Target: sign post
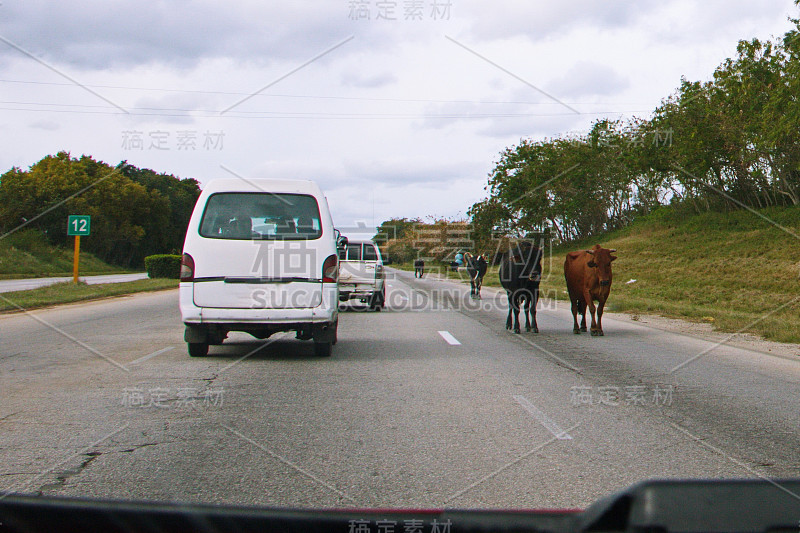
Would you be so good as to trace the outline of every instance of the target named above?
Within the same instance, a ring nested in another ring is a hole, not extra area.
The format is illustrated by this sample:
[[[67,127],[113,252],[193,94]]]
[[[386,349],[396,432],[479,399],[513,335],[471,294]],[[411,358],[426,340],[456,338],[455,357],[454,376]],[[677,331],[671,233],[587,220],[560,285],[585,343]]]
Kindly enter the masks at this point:
[[[73,268],[73,281],[76,285],[78,282],[79,263],[80,245],[80,237],[90,235],[90,216],[86,215],[68,215],[68,222],[67,235],[75,237]]]

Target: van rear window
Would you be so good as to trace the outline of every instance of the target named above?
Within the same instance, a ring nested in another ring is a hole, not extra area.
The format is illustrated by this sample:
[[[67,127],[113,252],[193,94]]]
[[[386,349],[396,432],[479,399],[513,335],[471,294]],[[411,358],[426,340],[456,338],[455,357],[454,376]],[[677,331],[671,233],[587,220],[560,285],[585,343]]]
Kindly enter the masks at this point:
[[[313,240],[321,237],[322,233],[319,210],[316,199],[309,195],[281,193],[262,193],[215,193],[209,197],[201,220],[200,231],[201,236],[209,238],[244,240]]]

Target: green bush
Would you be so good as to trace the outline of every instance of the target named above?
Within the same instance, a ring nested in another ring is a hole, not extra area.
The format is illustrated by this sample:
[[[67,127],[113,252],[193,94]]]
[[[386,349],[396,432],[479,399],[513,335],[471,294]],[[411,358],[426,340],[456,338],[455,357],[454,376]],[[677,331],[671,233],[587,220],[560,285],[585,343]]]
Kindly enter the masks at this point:
[[[165,254],[158,254],[145,257],[144,262],[149,278],[165,278],[178,279],[180,274],[181,262],[181,255]]]

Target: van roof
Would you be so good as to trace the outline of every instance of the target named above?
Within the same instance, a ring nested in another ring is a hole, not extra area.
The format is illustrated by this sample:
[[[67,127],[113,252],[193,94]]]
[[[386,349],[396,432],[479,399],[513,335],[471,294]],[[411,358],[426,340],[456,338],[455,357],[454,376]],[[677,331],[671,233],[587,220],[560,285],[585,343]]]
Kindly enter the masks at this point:
[[[255,178],[218,178],[210,181],[202,188],[203,192],[257,192],[280,193],[290,193],[309,194],[317,196],[323,196],[319,187],[315,182],[308,180],[286,180]]]

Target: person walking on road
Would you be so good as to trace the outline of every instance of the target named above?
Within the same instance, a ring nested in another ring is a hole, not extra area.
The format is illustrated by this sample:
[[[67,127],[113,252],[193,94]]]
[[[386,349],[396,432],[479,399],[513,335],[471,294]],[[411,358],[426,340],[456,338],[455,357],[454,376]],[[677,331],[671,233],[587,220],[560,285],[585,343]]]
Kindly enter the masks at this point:
[[[415,278],[422,278],[424,273],[424,261],[421,259],[416,259],[414,262]]]

